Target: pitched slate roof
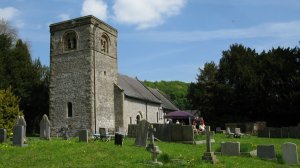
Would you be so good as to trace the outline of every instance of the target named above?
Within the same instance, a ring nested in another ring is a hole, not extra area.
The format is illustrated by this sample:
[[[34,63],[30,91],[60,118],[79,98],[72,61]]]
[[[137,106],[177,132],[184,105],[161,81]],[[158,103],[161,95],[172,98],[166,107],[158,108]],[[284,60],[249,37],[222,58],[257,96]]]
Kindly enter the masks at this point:
[[[179,110],[170,100],[166,98],[166,96],[157,89],[155,89],[148,87],[148,88],[156,97],[162,101],[162,107],[165,109],[177,111],[175,110]]]
[[[130,97],[147,101],[160,104],[163,103],[156,97],[137,79],[135,79],[125,75],[120,74],[118,75],[119,83],[119,87],[124,90],[124,94],[129,97]]]

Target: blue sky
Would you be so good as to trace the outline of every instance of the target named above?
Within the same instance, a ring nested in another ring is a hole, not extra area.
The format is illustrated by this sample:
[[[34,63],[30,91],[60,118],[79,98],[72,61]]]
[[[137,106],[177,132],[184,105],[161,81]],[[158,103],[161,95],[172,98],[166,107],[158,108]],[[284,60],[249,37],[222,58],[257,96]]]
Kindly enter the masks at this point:
[[[257,50],[258,52],[280,46],[285,47],[292,47],[299,46],[300,36],[300,0],[176,0],[0,0],[0,18],[6,19],[19,30],[19,36],[30,44],[32,57],[39,58],[44,65],[49,65],[49,43],[50,39],[49,24],[90,14],[95,16],[118,29],[118,64],[119,72],[133,77],[137,77],[141,80],[157,81],[162,80],[178,80],[188,82],[194,82],[199,68],[203,68],[204,63],[213,61],[217,64],[222,55],[222,51],[228,49],[231,44],[238,43]]]

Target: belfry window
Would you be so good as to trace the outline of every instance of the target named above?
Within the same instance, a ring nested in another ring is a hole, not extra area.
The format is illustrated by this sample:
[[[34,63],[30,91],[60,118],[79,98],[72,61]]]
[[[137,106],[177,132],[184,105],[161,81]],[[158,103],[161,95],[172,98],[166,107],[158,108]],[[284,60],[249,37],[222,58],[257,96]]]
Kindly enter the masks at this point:
[[[64,36],[64,50],[67,51],[72,50],[76,50],[77,48],[77,37],[75,32],[74,31],[71,31],[67,32]]]
[[[101,37],[101,42],[100,40],[101,44],[101,51],[105,53],[108,53],[109,49],[109,40],[107,35],[103,34]]]

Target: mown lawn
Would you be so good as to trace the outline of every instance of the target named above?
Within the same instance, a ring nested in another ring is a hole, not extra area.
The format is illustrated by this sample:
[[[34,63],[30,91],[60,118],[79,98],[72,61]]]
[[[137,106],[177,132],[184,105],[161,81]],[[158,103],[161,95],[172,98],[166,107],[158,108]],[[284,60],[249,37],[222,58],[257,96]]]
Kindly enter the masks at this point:
[[[134,139],[129,138],[125,138],[123,146],[115,146],[113,141],[108,142],[96,141],[92,141],[87,144],[78,142],[77,137],[70,140],[64,140],[55,138],[50,141],[39,140],[39,138],[30,138],[29,136],[28,141],[29,145],[26,147],[13,147],[11,141],[0,145],[0,167],[10,168],[13,167],[21,167],[25,168],[30,167],[54,167],[52,168],[61,167],[125,167],[129,168],[134,167],[154,167],[149,163],[151,159],[151,154],[142,147],[134,147]],[[231,157],[218,155],[217,158],[220,161],[215,165],[202,161],[201,158],[206,148],[205,145],[196,145],[176,143],[157,142],[158,145],[163,152],[164,153],[160,155],[158,160],[164,163],[164,167],[250,167],[290,167],[283,164],[281,157],[281,145],[285,142],[292,142],[298,144],[298,155],[300,155],[299,149],[300,139],[272,139],[252,137],[248,137],[240,139],[228,138],[223,135],[218,134],[213,137],[217,141],[212,146],[213,150],[218,151],[220,148],[220,143],[223,141],[239,141],[244,151],[249,151],[256,148],[258,144],[275,144],[279,162],[264,160],[262,160],[256,157],[242,156],[238,156]]]

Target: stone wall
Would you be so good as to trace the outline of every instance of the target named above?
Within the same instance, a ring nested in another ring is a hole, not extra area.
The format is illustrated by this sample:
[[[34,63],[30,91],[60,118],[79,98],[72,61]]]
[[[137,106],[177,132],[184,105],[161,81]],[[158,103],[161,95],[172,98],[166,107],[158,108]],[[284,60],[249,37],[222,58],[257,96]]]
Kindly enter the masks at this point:
[[[100,127],[115,127],[114,96],[114,83],[117,83],[117,31],[103,22],[92,16],[87,16],[50,25],[51,38],[50,47],[50,105],[49,114],[52,125],[52,137],[58,128],[68,126],[71,128],[71,133],[74,134],[81,128],[85,128],[94,133]],[[66,50],[64,35],[71,31],[75,33],[77,38],[76,49]],[[108,52],[101,51],[101,37],[104,33],[108,38]],[[72,104],[72,116],[68,118],[68,102]]]
[[[160,104],[149,103],[145,103],[147,102],[141,100],[128,97],[125,97],[124,102],[124,106],[123,108],[124,112],[123,117],[124,115],[123,121],[124,119],[124,127],[127,127],[129,123],[130,124],[136,124],[137,123],[136,119],[137,115],[140,115],[141,116],[141,120],[144,119],[151,123],[157,123],[157,114],[159,107],[160,109]],[[163,119],[159,119],[158,123],[163,123]],[[130,122],[131,119],[131,123]]]
[[[173,142],[195,141],[194,140],[194,134],[193,129],[191,125],[187,125],[169,124],[153,124],[153,126],[156,130],[154,134],[155,137],[162,141]],[[137,125],[135,124],[129,124],[128,127],[128,137],[135,138],[136,136],[136,131]]]

